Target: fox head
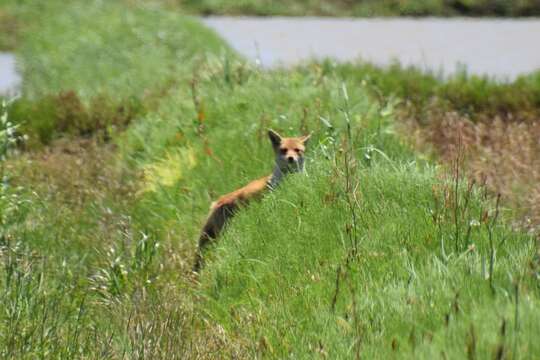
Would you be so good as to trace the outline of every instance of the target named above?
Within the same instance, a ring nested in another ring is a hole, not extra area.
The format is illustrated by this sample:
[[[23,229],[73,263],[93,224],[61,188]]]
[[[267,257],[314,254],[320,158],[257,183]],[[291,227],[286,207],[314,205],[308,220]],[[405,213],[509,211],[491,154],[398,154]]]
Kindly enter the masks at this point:
[[[304,154],[307,142],[311,135],[309,135],[298,137],[283,137],[273,130],[269,130],[268,134],[274,150],[276,158],[276,163],[280,170],[285,173],[292,172],[302,172],[304,168]]]

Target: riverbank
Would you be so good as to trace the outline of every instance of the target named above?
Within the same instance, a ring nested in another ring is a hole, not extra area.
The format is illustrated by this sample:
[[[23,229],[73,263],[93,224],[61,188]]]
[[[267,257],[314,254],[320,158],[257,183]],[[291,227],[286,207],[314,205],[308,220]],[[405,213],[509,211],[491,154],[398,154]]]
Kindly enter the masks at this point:
[[[394,16],[438,16],[442,17],[463,16],[514,17],[540,16],[540,6],[535,0],[509,1],[486,1],[480,0],[454,1],[434,0],[430,1],[412,0],[403,1],[397,0],[387,0],[383,1],[375,0],[360,1],[334,0],[313,0],[309,1],[295,0],[277,0],[269,2],[262,0],[245,0],[240,2],[225,0],[196,0],[172,1],[164,1],[164,3],[198,14],[213,15],[246,15],[269,16],[314,16],[353,17]]]

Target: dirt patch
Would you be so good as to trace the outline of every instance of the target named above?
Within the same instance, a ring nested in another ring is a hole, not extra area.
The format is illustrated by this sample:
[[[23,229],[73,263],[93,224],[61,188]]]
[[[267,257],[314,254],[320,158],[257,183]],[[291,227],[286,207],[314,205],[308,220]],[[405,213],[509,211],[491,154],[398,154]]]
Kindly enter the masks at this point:
[[[95,138],[85,139],[64,139],[56,140],[53,144],[38,151],[24,153],[15,161],[10,164],[13,174],[17,174],[14,179],[14,183],[32,189],[49,198],[53,198],[74,207],[82,207],[90,200],[95,201],[114,194],[118,198],[129,198],[134,192],[134,184],[128,181],[127,170],[117,166],[115,159],[115,145],[101,142]]]

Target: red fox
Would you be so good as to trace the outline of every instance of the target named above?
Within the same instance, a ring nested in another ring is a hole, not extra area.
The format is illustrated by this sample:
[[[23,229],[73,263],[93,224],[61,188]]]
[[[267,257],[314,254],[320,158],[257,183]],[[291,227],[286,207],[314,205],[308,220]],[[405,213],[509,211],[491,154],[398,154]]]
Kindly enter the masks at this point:
[[[285,138],[281,136],[273,130],[269,130],[268,133],[275,155],[275,166],[272,174],[253,181],[241,188],[228,194],[221,196],[216,202],[212,203],[209,216],[205,224],[202,229],[198,244],[198,248],[196,253],[193,271],[198,273],[203,265],[203,252],[213,239],[216,239],[228,221],[239,207],[246,204],[252,199],[260,197],[264,192],[273,190],[280,182],[284,175],[293,172],[303,172],[304,166],[304,153],[307,142],[311,135]]]

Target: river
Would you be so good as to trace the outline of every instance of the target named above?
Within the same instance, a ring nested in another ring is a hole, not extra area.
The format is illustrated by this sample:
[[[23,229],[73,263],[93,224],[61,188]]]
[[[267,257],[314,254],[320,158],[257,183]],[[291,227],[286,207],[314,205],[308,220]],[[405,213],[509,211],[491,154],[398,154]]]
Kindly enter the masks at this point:
[[[386,65],[396,60],[405,65],[414,65],[422,69],[449,74],[464,66],[469,73],[484,74],[501,79],[512,79],[521,74],[540,69],[540,19],[512,19],[424,18],[420,19],[408,18],[340,19],[331,18],[249,17],[208,17],[201,19],[205,24],[216,31],[236,50],[247,58],[260,62],[263,67],[288,66],[297,64],[310,59],[332,58],[338,61],[366,60],[379,65]]]

